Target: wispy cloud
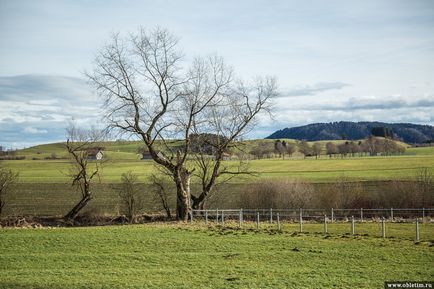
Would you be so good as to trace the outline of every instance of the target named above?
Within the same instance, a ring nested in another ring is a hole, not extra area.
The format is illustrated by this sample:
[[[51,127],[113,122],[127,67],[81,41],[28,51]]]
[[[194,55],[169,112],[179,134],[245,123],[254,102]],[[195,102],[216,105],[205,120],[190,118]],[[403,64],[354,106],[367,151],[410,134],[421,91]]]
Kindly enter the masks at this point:
[[[314,95],[328,91],[333,90],[339,90],[344,88],[350,86],[349,84],[341,82],[325,82],[321,83],[318,83],[310,85],[298,86],[292,89],[285,91],[283,91],[280,96],[281,97],[296,96],[309,96]]]

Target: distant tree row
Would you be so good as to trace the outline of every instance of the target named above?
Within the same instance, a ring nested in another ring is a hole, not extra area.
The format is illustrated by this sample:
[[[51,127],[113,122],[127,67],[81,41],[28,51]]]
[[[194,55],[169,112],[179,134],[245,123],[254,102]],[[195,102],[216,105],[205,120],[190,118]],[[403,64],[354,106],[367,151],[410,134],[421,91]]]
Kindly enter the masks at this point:
[[[329,155],[329,157],[335,156],[346,157],[362,156],[393,155],[401,154],[405,152],[405,147],[401,145],[397,142],[391,139],[371,136],[367,139],[362,141],[346,141],[342,143],[328,142],[325,145],[325,149],[322,143],[318,142],[311,144],[304,140],[296,143],[290,143],[285,141],[277,140],[273,144],[269,142],[260,142],[248,152],[256,159],[271,158],[278,156],[284,159],[286,155],[290,157],[297,151],[305,157],[313,157],[318,158],[323,154]]]
[[[326,154],[330,157],[337,155],[339,155],[342,157],[353,156],[363,156],[370,155],[368,156],[387,155],[387,156],[392,155],[403,154],[407,148],[390,139],[377,138],[372,136],[367,139],[363,141],[353,142],[355,141],[346,141],[345,143],[337,144],[330,142],[326,143]]]

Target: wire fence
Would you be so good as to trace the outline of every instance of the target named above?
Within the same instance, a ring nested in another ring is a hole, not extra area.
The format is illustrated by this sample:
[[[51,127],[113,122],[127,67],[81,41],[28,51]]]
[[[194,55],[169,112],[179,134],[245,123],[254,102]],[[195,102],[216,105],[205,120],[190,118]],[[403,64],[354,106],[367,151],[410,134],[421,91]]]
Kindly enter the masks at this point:
[[[286,224],[292,224],[291,229],[301,233],[306,232],[306,226],[312,224],[317,224],[308,228],[315,232],[321,231],[327,235],[329,231],[330,224],[350,223],[348,233],[352,235],[356,235],[356,226],[358,233],[363,232],[363,228],[359,224],[368,223],[379,223],[381,228],[381,237],[386,239],[386,223],[400,223],[413,224],[414,232],[414,237],[416,241],[420,241],[420,233],[419,224],[430,221],[434,215],[434,208],[407,208],[353,209],[306,209],[301,208],[297,209],[220,209],[192,210],[190,216],[190,222],[204,222],[205,224],[234,225],[239,227],[252,225],[258,229],[265,224],[279,230]],[[408,225],[404,230],[409,230]],[[339,233],[343,230],[337,230]],[[388,225],[390,229],[392,225]]]

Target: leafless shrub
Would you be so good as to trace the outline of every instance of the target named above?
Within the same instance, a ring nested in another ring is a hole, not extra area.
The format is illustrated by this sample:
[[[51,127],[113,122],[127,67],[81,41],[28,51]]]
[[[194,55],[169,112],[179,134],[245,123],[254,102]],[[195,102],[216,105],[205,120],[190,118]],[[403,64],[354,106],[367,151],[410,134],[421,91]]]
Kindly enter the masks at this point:
[[[172,217],[169,195],[173,195],[174,190],[173,185],[165,176],[161,174],[157,175],[153,173],[150,178],[151,186],[151,190],[153,194],[153,204],[159,204],[166,213],[167,218],[171,219]]]
[[[1,216],[4,205],[5,207],[6,201],[6,195],[10,193],[11,193],[13,184],[18,180],[19,174],[9,169],[1,168],[0,169],[0,216]]]
[[[308,207],[312,202],[314,191],[312,184],[297,180],[277,180],[269,179],[267,180],[261,181],[248,186],[246,191],[240,195],[240,207],[247,208],[291,208]]]
[[[426,168],[428,167],[422,167],[424,168],[420,168],[416,171],[415,178],[415,182],[417,187],[417,191],[419,195],[422,207],[423,206],[431,206],[433,205],[434,197],[434,175],[432,169]]]
[[[329,208],[354,208],[366,206],[367,201],[365,189],[361,182],[357,182],[351,181],[347,176],[341,176],[336,182],[324,185],[321,191],[317,192],[316,197],[316,204],[318,207]]]
[[[143,210],[144,205],[142,193],[139,186],[138,181],[138,176],[129,170],[128,172],[122,174],[121,181],[122,179],[121,188],[119,194],[123,210],[130,223],[133,222],[136,215],[139,211]]]

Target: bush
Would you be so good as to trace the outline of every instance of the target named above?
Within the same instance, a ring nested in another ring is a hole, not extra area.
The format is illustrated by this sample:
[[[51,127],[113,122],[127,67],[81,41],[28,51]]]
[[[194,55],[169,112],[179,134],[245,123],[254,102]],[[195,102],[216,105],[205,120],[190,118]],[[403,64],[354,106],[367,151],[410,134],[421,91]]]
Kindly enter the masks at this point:
[[[278,209],[307,207],[311,206],[314,193],[314,189],[312,185],[303,181],[295,180],[296,181],[277,179],[269,179],[249,185],[244,193],[240,194],[239,207],[248,209],[259,208],[274,208]]]

